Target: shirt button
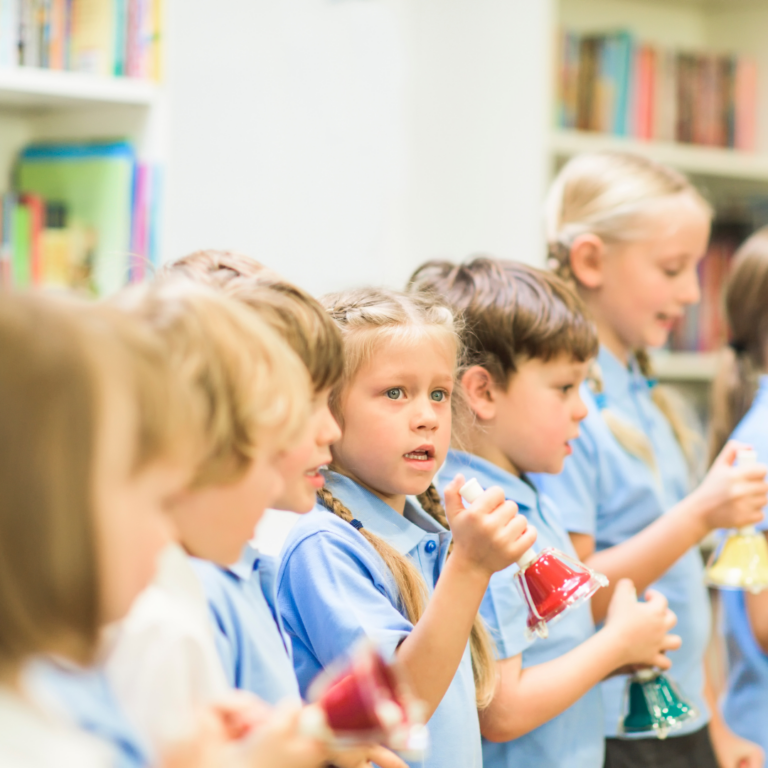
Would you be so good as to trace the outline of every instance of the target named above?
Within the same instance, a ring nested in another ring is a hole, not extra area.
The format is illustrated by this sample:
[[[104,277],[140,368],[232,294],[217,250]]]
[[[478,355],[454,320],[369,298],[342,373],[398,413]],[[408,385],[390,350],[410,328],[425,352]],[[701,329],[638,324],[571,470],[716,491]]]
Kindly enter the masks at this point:
[[[436,542],[432,540],[430,540],[426,543],[425,547],[425,551],[430,554],[436,550],[437,546]]]

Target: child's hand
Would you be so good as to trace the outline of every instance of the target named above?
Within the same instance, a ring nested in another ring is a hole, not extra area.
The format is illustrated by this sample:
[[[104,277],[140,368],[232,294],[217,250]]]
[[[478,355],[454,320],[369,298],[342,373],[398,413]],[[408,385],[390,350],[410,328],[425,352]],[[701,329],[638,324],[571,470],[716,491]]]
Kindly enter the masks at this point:
[[[615,633],[615,645],[622,650],[622,666],[627,665],[654,667],[667,670],[672,664],[664,652],[678,649],[682,643],[678,636],[666,634],[677,622],[675,614],[669,609],[666,598],[655,590],[647,590],[644,602],[638,602],[633,583],[627,578],[618,581],[608,608],[604,632]]]
[[[302,734],[298,724],[302,707],[298,704],[280,704],[273,712],[241,745],[241,765],[253,768],[319,768],[331,758],[324,744],[316,739]]]
[[[253,694],[245,691],[233,689],[227,693],[226,698],[221,699],[212,706],[212,713],[217,717],[224,734],[231,740],[239,740],[268,721],[274,715],[274,708]]]
[[[734,466],[738,450],[747,446],[730,440],[718,456],[699,487],[691,494],[691,498],[697,502],[696,510],[707,532],[719,528],[737,528],[758,523],[763,519],[762,511],[768,502],[768,484],[764,481],[768,468],[763,464],[753,464],[741,467]]]
[[[460,474],[445,488],[445,506],[454,544],[452,557],[459,557],[471,567],[490,575],[507,567],[518,560],[535,541],[536,531],[519,512],[516,503],[505,499],[503,491],[498,487],[488,489],[474,502],[465,508],[459,490],[464,485],[464,478]]]

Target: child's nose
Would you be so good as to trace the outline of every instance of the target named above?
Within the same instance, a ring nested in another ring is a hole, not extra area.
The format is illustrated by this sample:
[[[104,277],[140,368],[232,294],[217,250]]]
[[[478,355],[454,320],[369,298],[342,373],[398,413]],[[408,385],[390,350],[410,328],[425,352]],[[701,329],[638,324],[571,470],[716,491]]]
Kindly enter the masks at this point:
[[[577,401],[575,406],[573,415],[575,420],[579,422],[586,418],[588,414],[588,409],[586,405],[580,395],[579,393],[577,396]]]
[[[684,305],[697,304],[700,300],[701,296],[698,275],[698,271],[692,268],[687,274],[687,278],[677,299]]]
[[[415,424],[416,428],[424,428],[433,429],[438,426],[439,420],[433,402],[425,400],[419,402],[418,408],[415,414]]]

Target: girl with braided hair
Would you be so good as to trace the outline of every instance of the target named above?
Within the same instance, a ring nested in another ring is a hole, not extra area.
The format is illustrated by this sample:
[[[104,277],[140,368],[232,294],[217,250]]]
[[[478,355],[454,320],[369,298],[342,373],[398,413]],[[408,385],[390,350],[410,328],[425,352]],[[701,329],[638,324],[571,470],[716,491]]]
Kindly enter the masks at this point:
[[[625,680],[618,676],[602,684],[605,714],[606,767],[645,766],[707,768],[761,767],[761,749],[733,735],[718,715],[705,680],[704,658],[710,631],[710,610],[697,543],[712,529],[744,526],[760,521],[766,500],[765,466],[734,468],[738,444],[727,444],[700,485],[692,490],[686,452],[690,439],[679,415],[653,378],[646,349],[664,345],[675,319],[699,299],[697,266],[707,247],[712,211],[685,176],[652,161],[629,153],[606,152],[576,157],[561,170],[550,191],[545,211],[551,266],[579,292],[596,324],[601,348],[581,394],[589,409],[569,460],[560,474],[535,476],[539,488],[554,500],[580,557],[615,583],[621,577],[630,577],[640,593],[652,584],[665,596],[676,615],[683,647],[671,653],[676,681],[695,705],[699,714],[666,740],[642,737],[632,740],[616,739]],[[592,600],[596,621],[602,620],[612,591],[610,585]]]
[[[759,462],[768,463],[768,300],[768,226],[751,236],[735,254],[725,293],[725,308],[732,339],[714,383],[711,451],[714,456],[729,438],[748,443],[756,452]],[[729,726],[740,736],[758,743],[764,750],[768,750],[768,735],[764,726],[768,713],[768,591],[755,594],[737,591],[722,591],[721,596],[728,662],[728,679],[722,713]],[[764,519],[759,527],[765,530],[766,523]]]
[[[341,331],[344,342],[344,369],[341,383],[332,391],[331,406],[343,434],[331,448],[333,458],[325,488],[319,491],[320,504],[296,523],[286,541],[278,574],[278,602],[284,623],[293,640],[294,662],[302,693],[319,671],[363,636],[373,639],[385,654],[399,656],[417,695],[426,703],[431,749],[423,765],[436,768],[480,768],[482,764],[478,708],[487,705],[495,686],[494,660],[489,638],[477,614],[491,575],[515,562],[535,540],[535,532],[498,488],[489,489],[466,509],[458,492],[464,480],[460,475],[445,489],[446,508],[431,483],[449,448],[452,398],[459,343],[451,311],[432,299],[366,288],[325,297],[324,304]]]

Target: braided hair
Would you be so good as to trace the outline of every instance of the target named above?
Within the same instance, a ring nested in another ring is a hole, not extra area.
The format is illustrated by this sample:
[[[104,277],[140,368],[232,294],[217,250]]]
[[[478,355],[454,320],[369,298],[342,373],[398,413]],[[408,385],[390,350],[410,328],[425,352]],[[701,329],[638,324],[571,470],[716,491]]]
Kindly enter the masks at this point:
[[[342,429],[344,421],[340,406],[342,392],[363,364],[367,362],[384,339],[399,339],[414,331],[440,334],[452,341],[458,349],[460,345],[453,313],[442,303],[432,298],[377,289],[360,289],[323,297],[321,301],[340,328],[344,341],[344,372],[342,380],[331,393],[330,406]],[[417,623],[425,610],[428,594],[427,584],[413,562],[385,541],[362,526],[351,511],[325,487],[318,492],[319,500],[329,511],[356,528],[358,532],[377,552],[393,575],[401,603],[398,607],[413,624]],[[489,705],[496,686],[495,656],[490,636],[479,614],[475,618],[470,638],[470,646],[478,709]],[[449,527],[443,504],[435,487],[431,485],[417,497],[423,509],[445,529]]]

